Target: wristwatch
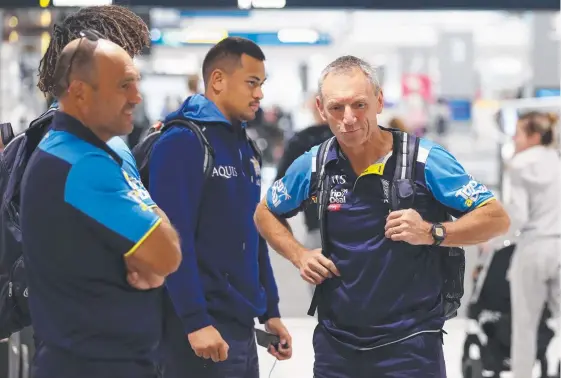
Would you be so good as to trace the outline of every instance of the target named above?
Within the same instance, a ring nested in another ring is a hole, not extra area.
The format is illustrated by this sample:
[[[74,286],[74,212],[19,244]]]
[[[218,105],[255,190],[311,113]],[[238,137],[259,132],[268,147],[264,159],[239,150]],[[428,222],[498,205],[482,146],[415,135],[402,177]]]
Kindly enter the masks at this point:
[[[431,232],[432,236],[434,240],[433,246],[438,246],[445,240],[446,236],[446,231],[445,227],[441,224],[439,223],[435,223],[432,225]]]

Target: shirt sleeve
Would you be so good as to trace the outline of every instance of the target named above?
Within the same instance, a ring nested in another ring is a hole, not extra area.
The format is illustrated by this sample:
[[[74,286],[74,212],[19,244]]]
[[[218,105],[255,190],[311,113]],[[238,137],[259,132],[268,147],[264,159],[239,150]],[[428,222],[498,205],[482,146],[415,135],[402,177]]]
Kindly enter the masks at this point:
[[[440,146],[433,146],[429,151],[425,165],[425,177],[426,185],[437,201],[453,211],[451,215],[460,216],[469,212],[476,208],[481,206],[495,198],[494,194],[484,185],[469,175],[460,163],[450,153]]]
[[[153,230],[160,224],[161,220],[146,203],[150,195],[142,185],[132,185],[123,169],[109,156],[100,154],[87,154],[71,167],[65,186],[65,201],[92,221],[106,231],[102,236],[119,254],[131,255]]]
[[[133,155],[130,149],[125,142],[121,137],[115,137],[110,139],[107,143],[109,147],[115,151],[123,160],[123,168],[127,174],[129,181],[133,182],[137,185],[143,186],[141,182],[140,174],[138,170],[136,160]],[[156,205],[149,195],[144,201],[146,205],[151,207]]]
[[[279,216],[286,216],[301,208],[302,204],[310,197],[311,177],[315,170],[315,156],[317,153],[317,146],[296,159],[290,166],[283,177],[275,181],[267,192],[266,199],[267,205],[271,212]]]
[[[259,253],[258,257],[259,261],[260,281],[266,293],[267,301],[267,306],[266,313],[259,317],[260,323],[265,323],[268,319],[280,317],[278,288],[275,279],[269,255],[269,250],[266,240],[260,236],[259,239]]]

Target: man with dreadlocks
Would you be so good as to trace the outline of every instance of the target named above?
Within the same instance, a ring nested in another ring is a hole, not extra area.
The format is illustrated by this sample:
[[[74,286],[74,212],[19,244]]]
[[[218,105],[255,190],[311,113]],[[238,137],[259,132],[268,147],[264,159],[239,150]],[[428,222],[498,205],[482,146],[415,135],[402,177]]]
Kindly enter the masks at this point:
[[[44,93],[53,94],[55,84],[53,76],[56,63],[64,47],[73,40],[79,37],[79,33],[86,29],[94,30],[99,33],[105,38],[115,43],[121,47],[132,57],[137,55],[150,44],[150,36],[148,28],[144,21],[137,15],[125,7],[110,5],[108,6],[98,6],[83,8],[67,17],[60,25],[55,25],[51,40],[45,54],[40,62],[38,88]]]

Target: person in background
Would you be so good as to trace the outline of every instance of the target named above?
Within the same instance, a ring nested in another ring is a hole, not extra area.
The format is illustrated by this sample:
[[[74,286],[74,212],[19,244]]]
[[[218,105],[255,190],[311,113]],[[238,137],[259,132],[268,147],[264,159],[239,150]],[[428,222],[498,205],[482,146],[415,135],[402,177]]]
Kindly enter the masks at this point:
[[[150,126],[150,119],[149,121],[144,101],[135,108],[133,115],[133,130],[128,136],[127,141],[128,147],[132,150],[140,141],[142,137],[149,128]]]
[[[399,130],[405,132],[409,132],[409,130],[403,121],[403,120],[397,117],[393,117],[389,122],[388,125],[390,128]]]
[[[556,135],[555,130],[558,120],[558,115],[535,112],[529,112],[519,118],[514,138],[515,154],[511,162],[507,165],[508,185],[506,192],[508,199],[506,207],[512,220],[511,233],[520,232],[517,241],[508,276],[510,283],[512,314],[512,341],[511,348],[512,370],[514,378],[531,378],[537,355],[537,335],[539,323],[546,303],[555,319],[560,314],[560,286],[561,236],[561,182],[559,171],[561,167],[558,151],[554,148]]]
[[[151,153],[149,188],[154,199],[166,212],[178,230],[181,240],[183,260],[179,270],[167,278],[166,285],[170,300],[166,304],[166,317],[163,353],[166,358],[164,372],[166,378],[204,377],[209,378],[259,378],[258,358],[254,330],[254,319],[258,317],[268,331],[279,336],[284,347],[270,348],[269,352],[280,360],[290,358],[292,352],[290,335],[280,318],[278,292],[269,257],[268,246],[259,235],[253,221],[253,214],[260,199],[261,187],[261,169],[258,155],[247,138],[245,127],[247,122],[254,119],[263,95],[262,86],[265,80],[264,54],[257,44],[242,38],[226,38],[210,49],[205,58],[202,66],[205,94],[188,97],[178,110],[167,116],[165,121],[189,120],[199,125],[214,150],[215,159],[212,177],[205,178],[203,168],[205,156],[197,136],[185,127],[171,126],[155,144]]]
[[[333,136],[329,125],[322,119],[321,115],[316,106],[315,101],[316,95],[308,102],[308,106],[314,117],[314,124],[296,133],[286,144],[283,155],[277,167],[276,181],[285,176],[288,169],[297,158],[302,155],[313,147],[318,145]],[[319,230],[318,210],[316,204],[311,204],[304,210],[304,217],[307,233],[303,245],[308,249],[313,250],[321,247],[321,238]]]
[[[187,81],[187,85],[188,93],[186,97],[201,93],[200,92],[199,85],[200,81],[199,76],[195,74],[191,75],[188,75]]]
[[[163,212],[159,210],[140,181],[135,167],[106,143],[111,139],[131,132],[133,125],[133,109],[141,100],[138,88],[139,74],[132,59],[124,49],[89,30],[83,30],[81,38],[72,41],[60,53],[53,73],[51,91],[58,101],[51,127],[30,159],[24,174],[21,187],[21,219],[23,250],[30,295],[29,304],[37,345],[32,374],[35,378],[76,378],[122,377],[157,378],[159,366],[158,346],[161,340],[163,319],[162,303],[164,278],[178,268],[181,258],[178,235]]]
[[[79,33],[85,30],[92,30],[123,48],[131,57],[135,57],[146,47],[150,45],[150,34],[147,26],[139,16],[127,8],[115,5],[85,7],[69,15],[60,23],[55,24],[49,44],[46,51],[39,64],[39,77],[38,88],[49,98],[55,101],[55,97],[51,93],[55,84],[53,76],[56,63],[63,48],[73,40],[79,37]]]

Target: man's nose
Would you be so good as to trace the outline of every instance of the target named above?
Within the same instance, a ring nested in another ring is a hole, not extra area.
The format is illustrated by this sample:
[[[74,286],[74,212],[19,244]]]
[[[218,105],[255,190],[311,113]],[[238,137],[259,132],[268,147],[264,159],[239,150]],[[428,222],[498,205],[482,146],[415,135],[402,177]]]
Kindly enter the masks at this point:
[[[356,118],[354,114],[353,110],[350,105],[349,107],[348,104],[345,108],[343,118],[343,122],[347,125],[351,125],[355,123],[356,122]]]
[[[264,99],[263,98],[264,96],[263,91],[261,86],[259,86],[254,90],[253,97],[258,100]]]
[[[141,94],[140,91],[136,90],[135,90],[133,94],[130,96],[129,101],[131,103],[137,105],[141,103],[143,99]]]

